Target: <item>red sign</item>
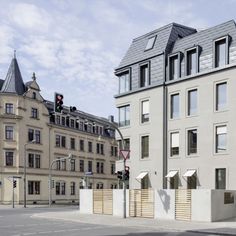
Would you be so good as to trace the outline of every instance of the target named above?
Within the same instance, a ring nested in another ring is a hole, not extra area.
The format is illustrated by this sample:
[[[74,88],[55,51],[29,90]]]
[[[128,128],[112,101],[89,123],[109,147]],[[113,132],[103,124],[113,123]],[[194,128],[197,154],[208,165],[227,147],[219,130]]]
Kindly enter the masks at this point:
[[[131,150],[120,150],[120,153],[126,161],[127,157],[128,158],[130,151]]]

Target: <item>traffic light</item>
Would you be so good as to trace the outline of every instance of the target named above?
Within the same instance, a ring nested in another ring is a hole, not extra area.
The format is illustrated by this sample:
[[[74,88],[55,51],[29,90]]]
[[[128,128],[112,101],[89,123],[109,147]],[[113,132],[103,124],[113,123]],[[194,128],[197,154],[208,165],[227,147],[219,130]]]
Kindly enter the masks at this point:
[[[56,93],[55,92],[54,103],[54,111],[60,113],[62,112],[63,108],[63,98],[64,98],[62,94]]]
[[[13,188],[16,188],[17,184],[17,181],[15,180],[13,180]]]
[[[129,173],[130,175],[129,171],[129,167],[126,166],[125,169],[124,176],[124,180],[129,180]]]
[[[123,172],[121,171],[117,171],[117,178],[121,180],[123,179]]]

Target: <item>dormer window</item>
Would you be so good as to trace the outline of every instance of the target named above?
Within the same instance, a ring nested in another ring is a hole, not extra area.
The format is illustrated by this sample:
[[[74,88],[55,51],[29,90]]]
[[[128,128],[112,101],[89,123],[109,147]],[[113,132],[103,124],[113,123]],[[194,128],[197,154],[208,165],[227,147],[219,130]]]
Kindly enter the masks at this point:
[[[199,72],[199,64],[198,60],[199,50],[199,46],[197,46],[186,50],[185,55],[185,62],[186,68],[185,73],[186,71],[186,76],[193,75]]]
[[[154,37],[149,38],[146,46],[145,51],[148,50],[152,49],[154,47],[155,39],[156,41],[156,36],[152,36]]]
[[[33,92],[32,94],[32,98],[35,99],[36,99],[36,92]]]
[[[149,70],[149,63],[147,63],[140,66],[140,87],[145,87],[149,85],[150,85],[150,81]]]
[[[223,66],[229,63],[229,36],[224,36],[226,37],[223,37],[214,41],[214,66],[215,68]]]
[[[130,75],[129,71],[127,71],[123,72],[123,73],[119,75],[119,93],[122,93],[130,91],[131,88],[130,83],[131,85],[130,80]]]
[[[177,54],[170,55],[168,59],[169,63],[168,62],[169,66],[169,80],[174,80],[179,78],[180,76],[180,53],[175,53]]]

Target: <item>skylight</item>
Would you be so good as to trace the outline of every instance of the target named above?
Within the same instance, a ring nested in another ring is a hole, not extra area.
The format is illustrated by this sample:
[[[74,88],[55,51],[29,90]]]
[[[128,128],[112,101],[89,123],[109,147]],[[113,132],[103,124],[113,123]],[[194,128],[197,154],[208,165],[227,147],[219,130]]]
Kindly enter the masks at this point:
[[[154,36],[150,38],[149,37],[145,50],[148,50],[153,48],[155,42],[156,36]]]

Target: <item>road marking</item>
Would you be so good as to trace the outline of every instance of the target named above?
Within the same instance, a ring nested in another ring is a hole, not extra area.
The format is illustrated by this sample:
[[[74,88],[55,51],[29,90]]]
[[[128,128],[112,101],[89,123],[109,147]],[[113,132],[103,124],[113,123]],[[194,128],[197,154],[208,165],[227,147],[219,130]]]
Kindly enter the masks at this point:
[[[36,233],[37,232],[34,232],[30,233],[25,233],[22,235],[35,235]]]
[[[43,232],[38,232],[38,234],[45,234],[52,233],[52,231],[41,231]]]
[[[55,233],[66,232],[66,230],[58,230],[56,231],[52,231]]]

